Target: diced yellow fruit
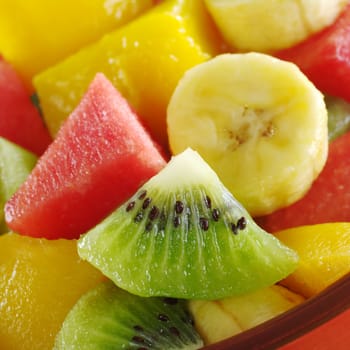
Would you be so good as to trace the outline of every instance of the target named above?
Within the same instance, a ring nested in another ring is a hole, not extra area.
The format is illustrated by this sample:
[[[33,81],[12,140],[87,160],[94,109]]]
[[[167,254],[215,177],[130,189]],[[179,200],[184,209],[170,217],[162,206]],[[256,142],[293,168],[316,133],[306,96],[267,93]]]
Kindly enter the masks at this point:
[[[203,339],[206,345],[212,344],[230,337],[260,324],[292,308],[305,300],[303,297],[290,291],[282,286],[275,285],[270,287],[259,290],[255,292],[240,296],[231,297],[215,301],[208,301],[194,300],[189,302],[189,306],[194,318],[196,327]]]
[[[281,231],[275,234],[283,243],[295,250],[298,254],[300,259],[298,268],[281,283],[292,290],[298,292],[306,297],[310,297],[317,294],[350,271],[350,223],[327,223],[325,224],[312,225],[297,227]]]
[[[40,98],[45,120],[53,137],[62,123],[76,106],[90,82],[97,72],[103,72],[136,110],[150,130],[156,140],[167,147],[166,116],[166,108],[171,95],[179,79],[187,69],[206,60],[216,53],[221,49],[221,41],[212,39],[217,35],[201,0],[176,0],[163,3],[131,23],[107,35],[95,44],[84,49],[62,62],[35,77],[34,83]]]
[[[213,301],[191,300],[189,303],[189,307],[195,319],[195,327],[206,345],[215,343],[239,333],[242,332],[242,328],[238,324],[232,315],[224,309],[218,301]]]
[[[6,350],[29,350],[38,349],[43,350],[52,349],[55,336],[68,312],[82,294],[99,283],[103,278],[100,272],[79,258],[76,249],[76,241],[70,240],[64,240],[50,241],[21,236],[11,232],[0,237],[0,348]]]
[[[124,24],[150,8],[153,4],[153,0],[77,0],[73,1],[19,0],[14,1],[0,0],[0,51],[3,55],[18,71],[30,86],[32,76],[76,51],[80,48],[96,40],[106,33]]]

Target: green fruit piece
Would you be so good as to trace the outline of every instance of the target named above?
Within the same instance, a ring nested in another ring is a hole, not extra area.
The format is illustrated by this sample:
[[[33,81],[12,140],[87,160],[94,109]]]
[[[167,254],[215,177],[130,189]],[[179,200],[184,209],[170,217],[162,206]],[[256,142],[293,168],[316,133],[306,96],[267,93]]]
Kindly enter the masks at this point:
[[[165,296],[189,299],[215,299],[227,296],[246,293],[272,284],[285,277],[295,269],[298,261],[296,253],[283,245],[274,237],[257,226],[248,213],[223,185],[215,173],[196,151],[189,149],[172,158],[165,168],[152,178],[129,200],[98,225],[79,239],[78,246],[79,255],[99,269],[120,287],[132,293],[144,296]]]
[[[203,346],[203,342],[194,328],[192,317],[188,311],[186,302],[182,300],[155,298],[144,298],[130,294],[116,287],[110,280],[101,284],[84,295],[71,310],[65,320],[60,331],[56,337],[55,350],[71,350],[82,349],[86,350],[133,349],[198,349]]]
[[[37,160],[37,156],[23,148],[13,143],[2,137],[0,137],[0,205],[1,209],[0,222],[0,234],[9,231],[5,223],[3,209],[6,202],[24,181],[32,170]]]
[[[350,104],[344,100],[340,98],[327,95],[325,97],[325,101],[328,112],[328,137],[329,141],[332,141],[343,134],[350,130]]]

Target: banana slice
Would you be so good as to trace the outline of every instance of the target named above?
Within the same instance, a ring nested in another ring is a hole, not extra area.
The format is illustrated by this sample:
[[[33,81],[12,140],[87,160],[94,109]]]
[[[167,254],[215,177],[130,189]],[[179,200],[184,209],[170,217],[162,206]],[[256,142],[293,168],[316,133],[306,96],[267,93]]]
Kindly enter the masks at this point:
[[[212,344],[242,332],[260,324],[298,305],[306,299],[300,295],[293,292],[284,287],[277,285],[273,285],[245,295],[239,296],[234,296],[218,300],[189,300],[189,307],[194,318],[194,322],[197,330],[203,339],[206,345]]]
[[[171,98],[167,112],[169,143],[173,153],[180,153],[188,147],[197,150],[216,172],[225,185],[253,216],[264,215],[294,202],[302,197],[323,168],[327,157],[328,147],[327,113],[323,96],[293,63],[286,62],[261,53],[249,53],[245,54],[222,54],[187,71],[178,84]]]
[[[207,7],[218,27],[229,44],[240,50],[250,50],[264,52],[286,48],[291,46],[303,40],[312,34],[320,30],[333,23],[337,17],[347,4],[349,0],[244,0],[205,0]]]

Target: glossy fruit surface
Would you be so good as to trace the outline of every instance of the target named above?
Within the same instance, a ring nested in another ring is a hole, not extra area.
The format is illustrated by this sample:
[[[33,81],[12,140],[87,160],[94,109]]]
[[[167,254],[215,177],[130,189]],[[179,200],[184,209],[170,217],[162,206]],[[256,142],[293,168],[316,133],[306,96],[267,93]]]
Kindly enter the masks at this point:
[[[258,223],[269,232],[275,232],[284,229],[304,225],[332,222],[350,222],[350,160],[349,156],[350,138],[350,132],[348,132],[330,143],[327,161],[322,171],[309,190],[303,198],[288,207],[278,210],[271,214],[258,219]]]
[[[183,73],[189,68],[207,59],[217,52],[217,42],[213,40],[213,28],[207,16],[201,0],[172,0],[164,3],[127,25],[107,35],[102,39],[35,77],[34,84],[38,92],[47,125],[52,135],[56,134],[62,122],[66,119],[68,114],[75,108],[91,80],[97,72],[102,72],[110,79],[113,84],[135,109],[156,141],[167,148],[166,113],[166,108],[172,92]]]
[[[347,3],[347,0],[320,0],[316,1],[302,0],[289,0],[285,1],[273,0],[230,0],[226,1],[220,0],[204,0],[207,6],[220,29],[228,42],[236,49],[243,51],[248,51],[269,52],[273,50],[290,47],[310,36],[312,34],[332,24]]]
[[[10,232],[0,237],[0,342],[2,350],[31,350],[35,349],[46,350],[52,349],[54,338],[60,327],[67,313],[83,293],[93,287],[103,279],[102,275],[90,265],[82,261],[78,256],[76,250],[76,240],[64,240],[50,241],[22,236]]]
[[[303,297],[279,285],[274,285],[269,287],[260,289],[255,292],[246,294],[242,296],[234,296],[213,301],[197,300],[188,301],[190,309],[193,314],[195,324],[198,331],[204,340],[206,344],[214,344],[219,341],[233,336],[249,329],[277,316],[298,305],[304,301]]]
[[[316,86],[320,90],[330,95],[344,98],[345,100],[350,101],[350,63],[348,58],[350,54],[350,3],[333,24],[322,31],[310,37],[298,45],[276,53],[277,57],[296,63],[301,69]]]
[[[224,184],[252,216],[268,214],[279,208],[284,207],[300,199],[309,188],[324,166],[327,157],[328,145],[327,112],[322,95],[297,67],[292,63],[280,60],[265,54],[252,52],[219,55],[188,70],[180,80],[171,98],[167,111],[167,120],[170,148],[176,155],[188,147],[199,152],[215,171]]]
[[[53,142],[37,164],[26,181],[5,205],[5,215],[7,224],[12,230],[27,235],[52,239],[59,238],[76,238],[99,222],[105,216],[128,198],[146,181],[165,165],[165,161],[134,113],[123,98],[103,75],[99,74],[92,82],[84,98],[68,119]]]
[[[0,135],[38,155],[41,155],[52,141],[51,137],[43,122],[39,113],[31,101],[29,93],[14,68],[0,56]]]
[[[116,1],[94,0],[56,1],[34,0],[29,1],[23,0],[10,1],[0,0],[0,50],[3,54],[14,66],[29,87],[31,87],[31,80],[34,75],[76,51],[80,48],[100,38],[103,34],[124,24],[151,7],[153,0],[122,0]]]
[[[14,193],[23,182],[24,182],[35,165],[37,161],[37,157],[32,153],[11,142],[4,138],[0,137],[0,208],[1,212],[0,217],[0,234],[3,233],[8,232],[4,219],[4,206],[6,202]]]
[[[349,272],[350,272],[350,223],[330,223],[324,224],[302,226],[293,228],[275,233],[275,236],[298,253],[300,259],[298,268],[281,283],[292,290],[303,295],[308,298],[316,295]]]

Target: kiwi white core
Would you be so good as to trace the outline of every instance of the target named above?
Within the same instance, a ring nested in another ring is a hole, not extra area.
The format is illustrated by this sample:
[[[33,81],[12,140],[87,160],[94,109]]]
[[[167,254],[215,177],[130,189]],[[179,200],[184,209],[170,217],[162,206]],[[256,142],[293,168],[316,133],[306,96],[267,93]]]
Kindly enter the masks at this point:
[[[173,156],[165,168],[160,173],[149,180],[148,186],[152,186],[156,183],[158,187],[163,187],[166,189],[178,188],[184,186],[188,186],[192,184],[197,184],[203,182],[207,182],[220,181],[217,175],[214,171],[202,158],[199,153],[188,147],[186,150],[182,152],[181,157]],[[185,181],[181,181],[182,178]]]

